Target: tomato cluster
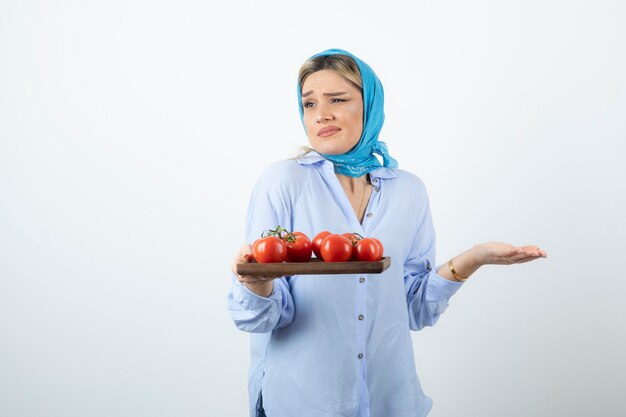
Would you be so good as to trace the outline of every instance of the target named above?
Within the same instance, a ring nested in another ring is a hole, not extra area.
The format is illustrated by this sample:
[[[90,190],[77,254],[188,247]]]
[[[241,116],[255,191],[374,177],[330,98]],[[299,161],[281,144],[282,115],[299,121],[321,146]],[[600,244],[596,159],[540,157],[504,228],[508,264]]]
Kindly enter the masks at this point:
[[[304,262],[310,261],[313,252],[317,258],[327,262],[368,261],[377,261],[383,258],[384,248],[381,242],[375,238],[364,238],[357,233],[334,234],[328,231],[319,232],[311,241],[303,232],[291,232],[280,226],[273,230],[263,232],[262,237],[253,243],[253,251],[254,259],[259,263]]]
[[[305,234],[300,232],[296,232],[292,233],[279,225],[275,230],[268,230],[263,233],[261,238],[256,240],[253,244],[253,251],[254,259],[260,263],[279,263],[284,261],[291,262],[307,262],[312,258],[311,242]]]
[[[378,261],[383,258],[384,252],[383,244],[377,238],[363,238],[360,234],[356,233],[333,234],[327,231],[324,231],[317,234],[312,242],[313,250],[317,258],[324,260],[326,262],[344,262],[352,260],[357,261]]]

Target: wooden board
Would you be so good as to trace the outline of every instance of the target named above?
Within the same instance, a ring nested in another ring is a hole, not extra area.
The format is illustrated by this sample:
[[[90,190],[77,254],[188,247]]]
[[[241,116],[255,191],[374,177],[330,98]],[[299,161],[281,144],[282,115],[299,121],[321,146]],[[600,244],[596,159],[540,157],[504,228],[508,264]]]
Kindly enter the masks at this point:
[[[337,274],[356,274],[360,273],[371,274],[378,274],[388,269],[391,263],[391,257],[383,257],[380,261],[370,262],[357,261],[347,262],[324,262],[316,258],[312,258],[310,262],[294,263],[285,262],[281,263],[259,263],[255,262],[241,263],[236,264],[236,272],[240,275],[277,275],[281,276],[292,275],[314,275]]]

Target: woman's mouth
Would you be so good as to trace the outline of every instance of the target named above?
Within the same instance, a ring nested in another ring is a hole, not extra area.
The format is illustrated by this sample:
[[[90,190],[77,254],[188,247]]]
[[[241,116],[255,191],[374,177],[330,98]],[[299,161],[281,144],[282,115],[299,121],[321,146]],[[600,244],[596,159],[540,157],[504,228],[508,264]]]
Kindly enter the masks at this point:
[[[333,126],[329,126],[323,128],[318,131],[317,136],[323,138],[331,136],[335,134],[341,130],[340,128]]]

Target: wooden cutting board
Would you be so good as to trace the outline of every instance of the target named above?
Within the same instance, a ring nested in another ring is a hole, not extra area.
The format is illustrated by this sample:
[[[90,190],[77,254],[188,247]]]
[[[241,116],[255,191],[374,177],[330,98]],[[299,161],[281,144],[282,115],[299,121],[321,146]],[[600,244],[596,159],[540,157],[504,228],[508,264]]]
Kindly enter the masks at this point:
[[[391,257],[383,257],[380,261],[368,262],[361,261],[341,262],[324,262],[316,258],[312,258],[309,262],[295,263],[296,262],[268,263],[260,263],[254,262],[240,263],[236,264],[236,273],[240,275],[278,275],[282,276],[291,275],[315,275],[338,274],[356,274],[360,273],[369,274],[379,274],[389,268],[391,261]]]

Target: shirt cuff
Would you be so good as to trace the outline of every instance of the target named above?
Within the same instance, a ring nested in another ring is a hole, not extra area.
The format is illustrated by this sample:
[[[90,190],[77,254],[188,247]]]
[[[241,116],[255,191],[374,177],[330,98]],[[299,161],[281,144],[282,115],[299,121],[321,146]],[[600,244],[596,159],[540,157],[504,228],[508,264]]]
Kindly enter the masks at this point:
[[[263,297],[255,293],[248,288],[241,282],[236,282],[235,286],[237,290],[236,299],[239,302],[247,309],[256,310],[261,310],[267,307],[268,304],[276,301],[280,301],[280,295],[277,290],[277,287],[274,283],[272,293],[267,297]]]
[[[452,297],[460,288],[464,284],[461,282],[451,281],[437,274],[436,272],[432,271],[428,280],[426,291],[426,301],[440,301]]]

